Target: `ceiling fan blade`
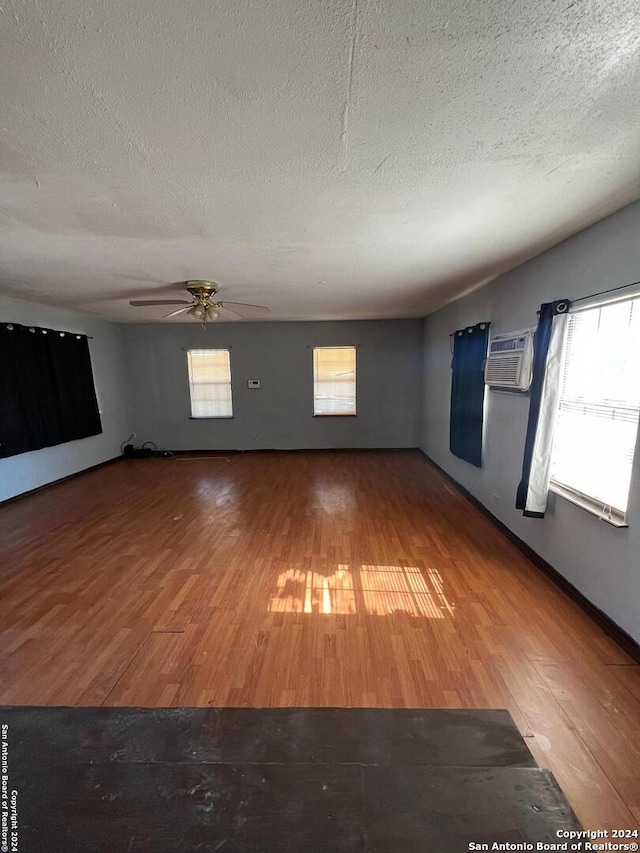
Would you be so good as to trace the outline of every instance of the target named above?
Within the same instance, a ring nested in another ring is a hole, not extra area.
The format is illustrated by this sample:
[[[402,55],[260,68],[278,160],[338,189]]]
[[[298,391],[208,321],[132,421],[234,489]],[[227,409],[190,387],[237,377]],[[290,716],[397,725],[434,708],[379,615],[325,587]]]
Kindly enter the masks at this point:
[[[261,314],[267,314],[271,313],[270,309],[264,306],[255,305],[246,303],[242,303],[223,301],[221,303],[222,307],[228,307],[235,312],[236,308],[242,309],[246,315],[252,313]]]
[[[165,315],[164,314],[162,319],[166,319],[177,315],[190,310],[194,307],[190,302],[183,307],[176,310]]]
[[[190,304],[185,300],[131,300],[129,304],[136,307],[141,306],[156,306],[177,305],[181,305]]]
[[[227,307],[221,303],[218,303],[218,309],[224,311],[226,315],[233,315],[228,318],[234,320],[242,319],[242,315],[232,309]]]

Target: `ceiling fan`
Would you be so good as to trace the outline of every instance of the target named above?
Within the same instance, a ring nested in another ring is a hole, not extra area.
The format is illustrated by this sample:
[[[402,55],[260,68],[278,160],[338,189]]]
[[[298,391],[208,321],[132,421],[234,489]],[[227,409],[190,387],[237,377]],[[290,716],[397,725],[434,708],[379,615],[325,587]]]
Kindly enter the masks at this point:
[[[179,305],[183,306],[165,315],[161,319],[166,319],[184,313],[189,317],[204,324],[225,316],[224,312],[235,315],[234,319],[255,314],[270,314],[270,309],[264,306],[217,300],[218,286],[215,282],[206,280],[189,280],[184,282],[184,286],[191,296],[191,300],[131,300],[129,304],[136,307],[147,306],[158,306]]]

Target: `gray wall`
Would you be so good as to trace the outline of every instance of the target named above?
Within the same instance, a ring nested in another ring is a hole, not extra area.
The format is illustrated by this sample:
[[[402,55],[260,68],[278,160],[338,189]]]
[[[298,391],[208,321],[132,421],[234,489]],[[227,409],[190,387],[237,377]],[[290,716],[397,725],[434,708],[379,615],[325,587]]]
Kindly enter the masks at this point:
[[[470,323],[491,319],[494,334],[533,325],[540,302],[560,297],[574,298],[640,279],[640,205],[636,203],[478,291],[450,305],[425,320],[297,323],[228,323],[202,329],[193,323],[121,327],[77,314],[0,298],[0,319],[66,329],[92,335],[91,352],[104,429],[103,435],[0,461],[0,501],[119,455],[120,443],[135,429],[140,441],[152,440],[162,447],[177,449],[237,449],[419,446],[627,632],[640,642],[640,452],[636,456],[626,530],[617,530],[557,496],[545,520],[524,519],[513,507],[520,474],[529,398],[491,391],[488,396],[484,469],[476,469],[452,456],[448,449],[450,374],[449,332]],[[312,418],[312,346],[358,345],[358,418]],[[231,420],[190,420],[185,350],[192,347],[231,347],[235,417]],[[252,377],[262,380],[262,390],[249,392],[245,382]],[[127,414],[123,387],[127,389],[131,418]]]
[[[414,447],[418,446],[421,375],[421,320],[402,320],[398,321],[228,323],[208,326],[205,331],[197,324],[138,325],[125,328],[133,426],[141,441],[152,440],[165,449],[258,449]],[[313,417],[312,346],[357,345],[357,417]],[[234,419],[190,419],[190,409],[186,350],[190,348],[219,348],[231,348]],[[247,390],[247,379],[261,379],[261,390]]]
[[[100,435],[0,460],[0,501],[65,477],[120,455],[120,444],[130,433],[126,408],[125,378],[122,339],[122,330],[119,326],[76,313],[10,299],[0,296],[0,321],[34,325],[91,335],[94,339],[89,341],[93,369],[103,429]]]
[[[484,468],[477,469],[453,456],[448,449],[451,360],[448,333],[468,324],[490,319],[494,334],[536,325],[536,311],[542,302],[564,297],[575,298],[640,280],[640,203],[635,203],[481,289],[435,313],[424,321],[424,360],[421,448],[495,515],[635,639],[640,641],[640,449],[636,454],[628,512],[629,529],[616,529],[558,496],[552,496],[550,512],[544,520],[528,519],[514,509],[515,493],[520,478],[529,398],[489,390],[485,426]]]

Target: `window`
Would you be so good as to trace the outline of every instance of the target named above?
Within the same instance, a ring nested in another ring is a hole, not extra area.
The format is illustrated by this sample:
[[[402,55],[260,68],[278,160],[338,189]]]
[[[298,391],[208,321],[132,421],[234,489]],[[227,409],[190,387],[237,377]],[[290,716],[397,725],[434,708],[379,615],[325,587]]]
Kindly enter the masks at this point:
[[[577,311],[569,316],[561,388],[552,459],[552,485],[555,490],[595,511],[615,523],[623,523],[627,505],[640,410],[640,297],[629,301],[606,304]]]
[[[228,349],[208,350],[188,350],[188,361],[192,418],[228,418],[233,416],[230,362],[230,354]]]
[[[356,415],[356,347],[320,347],[313,349],[314,388],[314,415]]]

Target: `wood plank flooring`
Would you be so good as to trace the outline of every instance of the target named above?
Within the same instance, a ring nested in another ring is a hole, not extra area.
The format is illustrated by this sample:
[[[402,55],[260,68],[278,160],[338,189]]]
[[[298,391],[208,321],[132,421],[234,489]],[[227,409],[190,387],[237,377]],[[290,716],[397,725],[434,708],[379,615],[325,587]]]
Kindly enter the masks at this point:
[[[313,706],[415,708],[508,708],[539,764],[551,770],[586,828],[636,828],[640,819],[640,668],[416,451],[231,454],[119,462],[0,507],[0,704],[191,706]]]

